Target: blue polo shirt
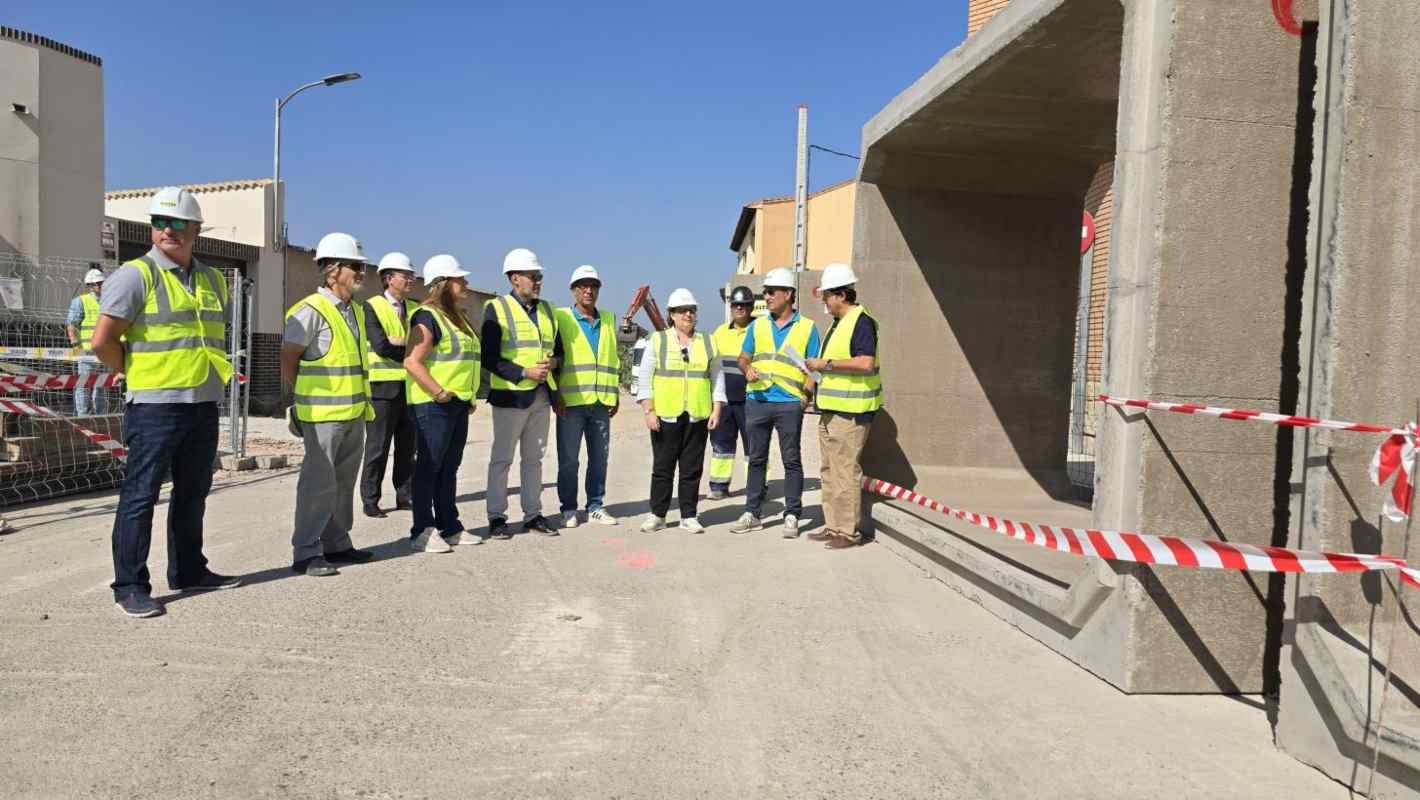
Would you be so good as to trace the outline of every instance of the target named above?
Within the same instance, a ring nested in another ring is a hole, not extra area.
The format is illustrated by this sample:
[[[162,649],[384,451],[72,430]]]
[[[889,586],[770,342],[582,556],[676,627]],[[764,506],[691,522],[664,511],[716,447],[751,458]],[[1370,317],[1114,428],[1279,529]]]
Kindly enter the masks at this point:
[[[802,316],[796,311],[791,318],[781,326],[769,316],[762,317],[753,321],[746,334],[742,348],[742,352],[751,356],[755,353],[755,325],[769,325],[776,350],[782,347],[790,329]],[[763,402],[797,402],[799,400],[778,384],[772,384],[767,390],[754,390],[747,393],[748,399]],[[805,358],[816,358],[820,356],[821,342],[816,326],[811,329],[806,353],[800,353]]]
[[[598,352],[600,325],[600,319],[599,315],[590,319],[584,316],[577,305],[572,305],[573,316],[579,324],[591,349],[594,354]]]

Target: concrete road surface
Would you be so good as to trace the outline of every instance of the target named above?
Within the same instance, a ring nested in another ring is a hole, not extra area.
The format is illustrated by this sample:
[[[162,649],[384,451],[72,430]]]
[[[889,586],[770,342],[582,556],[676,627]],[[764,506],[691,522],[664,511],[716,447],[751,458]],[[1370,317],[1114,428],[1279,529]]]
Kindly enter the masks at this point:
[[[616,420],[608,503],[624,519],[620,527],[583,526],[555,539],[530,534],[439,555],[408,552],[406,511],[378,521],[357,516],[356,543],[377,550],[379,560],[322,580],[288,572],[295,471],[223,474],[208,506],[207,551],[215,570],[247,576],[240,590],[168,598],[166,617],[128,620],[111,604],[109,540],[114,494],[81,496],[10,510],[19,532],[0,537],[0,796],[7,798],[1140,798],[1341,798],[1345,790],[1273,748],[1265,713],[1249,704],[1219,697],[1126,697],[875,545],[838,553],[770,531],[741,537],[727,533],[741,497],[701,504],[706,535],[637,532],[647,493],[650,446],[636,413]],[[482,526],[489,412],[479,408],[460,483],[465,522]],[[816,443],[808,446],[809,514],[819,520]],[[160,532],[150,564],[162,599],[165,550]],[[555,511],[555,456],[549,451],[543,501]]]

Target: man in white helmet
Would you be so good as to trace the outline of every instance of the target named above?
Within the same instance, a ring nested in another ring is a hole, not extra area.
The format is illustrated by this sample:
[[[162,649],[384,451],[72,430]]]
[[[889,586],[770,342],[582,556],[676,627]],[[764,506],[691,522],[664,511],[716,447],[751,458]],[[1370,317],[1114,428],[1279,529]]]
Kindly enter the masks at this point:
[[[524,531],[535,531],[547,536],[559,535],[542,514],[542,465],[550,423],[553,394],[556,390],[556,372],[563,358],[563,345],[557,331],[553,306],[539,297],[544,273],[536,253],[519,247],[507,253],[502,269],[510,284],[510,293],[486,302],[481,329],[481,362],[490,375],[488,402],[492,409],[493,433],[486,488],[489,536],[498,539],[510,539],[512,534],[507,523],[507,478],[516,450],[520,458],[520,493]]]
[[[164,608],[154,600],[147,565],[154,509],[165,474],[172,473],[172,488],[167,510],[168,585],[175,591],[225,589],[241,585],[241,579],[212,573],[203,554],[205,503],[210,489],[218,439],[218,407],[234,369],[226,357],[225,338],[230,305],[226,282],[218,272],[192,256],[203,218],[196,198],[186,188],[166,187],[155,193],[150,209],[153,247],[143,257],[125,263],[104,282],[99,319],[91,342],[95,355],[111,372],[126,374],[124,429],[128,459],[112,533],[115,579],[111,587],[119,610],[133,618],[162,615]]]
[[[369,399],[367,341],[364,312],[354,295],[363,283],[367,262],[359,242],[346,233],[330,233],[318,242],[315,260],[321,275],[316,290],[288,310],[280,358],[283,381],[294,389],[293,413],[306,447],[298,484],[292,547],[292,571],[317,578],[338,574],[337,565],[366,562],[374,556],[370,551],[355,548],[351,539],[355,486],[363,459],[366,423],[375,416]]]
[[[392,442],[394,462],[392,478],[397,509],[412,509],[410,482],[413,478],[416,437],[414,421],[406,404],[405,380],[407,373],[403,366],[410,320],[419,305],[407,296],[416,282],[414,267],[406,253],[392,252],[382,257],[377,270],[385,291],[365,302],[365,323],[369,346],[368,360],[371,395],[375,419],[367,424],[364,459],[360,489],[364,515],[372,517],[386,517],[379,505]]]
[[[555,400],[558,465],[558,492],[564,528],[578,527],[578,485],[579,456],[584,438],[587,446],[586,507],[588,521],[603,525],[618,525],[618,520],[603,507],[607,475],[611,420],[619,410],[620,388],[620,363],[614,318],[611,312],[596,308],[601,282],[597,270],[592,265],[582,265],[575,269],[569,282],[574,304],[556,310],[557,328],[565,357],[558,374],[558,396]]]
[[[822,495],[825,524],[824,530],[807,536],[811,540],[824,542],[827,549],[838,550],[855,547],[864,541],[858,529],[862,506],[862,469],[859,462],[875,413],[881,407],[882,391],[878,368],[878,322],[858,304],[856,289],[857,277],[848,265],[828,264],[821,273],[820,296],[834,320],[825,339],[822,357],[806,359],[808,368],[823,375],[815,399],[820,410],[819,429]]]
[[[100,299],[105,278],[104,274],[95,263],[84,276],[86,291],[71,300],[66,319],[66,331],[71,347],[80,348],[85,351],[77,363],[77,375],[81,381],[96,373],[91,348],[92,340],[100,315]],[[81,385],[74,390],[75,414],[79,416],[107,413],[107,392],[99,386],[85,387]]]

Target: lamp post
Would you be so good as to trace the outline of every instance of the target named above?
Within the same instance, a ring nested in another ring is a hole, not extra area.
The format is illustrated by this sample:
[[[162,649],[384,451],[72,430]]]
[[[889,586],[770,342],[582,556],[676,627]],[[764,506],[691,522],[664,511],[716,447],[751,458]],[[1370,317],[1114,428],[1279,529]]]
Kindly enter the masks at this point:
[[[281,128],[281,113],[287,103],[303,91],[318,86],[330,86],[362,78],[361,73],[349,72],[329,76],[303,85],[276,101],[275,106],[274,184],[273,211],[273,247],[283,254],[283,275],[286,244],[284,234],[284,212],[280,182]]]

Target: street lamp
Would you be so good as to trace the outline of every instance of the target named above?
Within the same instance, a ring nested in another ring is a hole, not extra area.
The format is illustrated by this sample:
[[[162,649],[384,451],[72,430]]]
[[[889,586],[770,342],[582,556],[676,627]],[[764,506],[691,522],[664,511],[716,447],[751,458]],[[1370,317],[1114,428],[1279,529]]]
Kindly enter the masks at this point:
[[[281,113],[287,103],[303,91],[319,86],[330,86],[362,78],[359,72],[348,72],[328,76],[301,86],[276,101],[275,108],[274,188],[273,209],[273,245],[278,251],[283,253],[283,269],[286,244],[284,234],[284,212],[280,182],[281,125]]]

